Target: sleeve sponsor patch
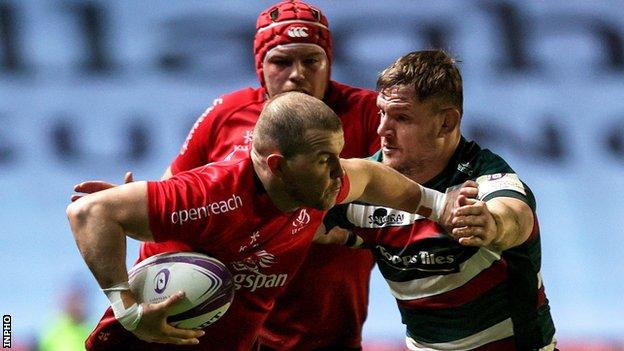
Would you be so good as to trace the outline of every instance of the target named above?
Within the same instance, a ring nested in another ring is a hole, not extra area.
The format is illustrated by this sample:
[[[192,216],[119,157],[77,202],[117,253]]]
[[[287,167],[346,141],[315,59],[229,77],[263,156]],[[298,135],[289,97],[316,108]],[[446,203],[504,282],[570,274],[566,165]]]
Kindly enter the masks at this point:
[[[488,196],[488,195],[497,191],[506,190],[515,191],[525,196],[527,195],[524,186],[517,175],[514,173],[498,173],[494,174],[490,174],[481,176],[475,179],[479,186],[479,193],[478,198],[482,199]]]
[[[424,217],[418,215],[390,208],[375,206],[371,205],[355,204],[351,203],[348,207],[346,215],[348,220],[357,227],[362,228],[381,228],[386,227],[411,225],[417,220]]]

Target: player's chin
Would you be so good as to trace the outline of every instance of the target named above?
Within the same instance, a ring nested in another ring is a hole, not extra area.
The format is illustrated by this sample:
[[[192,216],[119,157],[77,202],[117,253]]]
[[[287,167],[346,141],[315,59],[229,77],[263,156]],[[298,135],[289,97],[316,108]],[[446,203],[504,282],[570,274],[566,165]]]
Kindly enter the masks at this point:
[[[383,159],[382,163],[385,165],[396,169],[402,162],[400,161],[402,161],[398,154],[397,153],[393,153],[389,154],[383,153]]]

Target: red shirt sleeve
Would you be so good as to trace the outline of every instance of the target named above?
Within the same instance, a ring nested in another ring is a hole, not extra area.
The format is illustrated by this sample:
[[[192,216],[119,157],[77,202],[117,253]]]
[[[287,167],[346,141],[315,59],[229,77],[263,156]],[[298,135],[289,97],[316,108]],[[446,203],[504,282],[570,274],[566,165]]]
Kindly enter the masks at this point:
[[[171,164],[171,170],[173,174],[192,169],[206,164],[210,162],[209,151],[212,147],[212,142],[214,138],[212,135],[214,121],[218,112],[214,109],[221,104],[223,100],[222,97],[214,100],[213,105],[206,110],[197,120],[191,129],[179,153],[175,159]]]
[[[213,105],[200,116],[189,133],[177,157],[171,164],[171,170],[173,174],[199,167],[211,162],[219,161],[231,158],[227,156],[233,152],[239,144],[250,143],[250,139],[246,141],[245,132],[252,131],[266,99],[264,89],[253,89],[248,87],[222,96],[214,100]]]

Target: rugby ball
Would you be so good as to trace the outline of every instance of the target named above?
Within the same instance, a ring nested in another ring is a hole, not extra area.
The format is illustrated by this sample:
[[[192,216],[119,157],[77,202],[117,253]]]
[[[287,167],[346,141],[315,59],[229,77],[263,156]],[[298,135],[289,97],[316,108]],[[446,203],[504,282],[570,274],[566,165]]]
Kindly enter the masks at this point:
[[[151,304],[162,302],[174,293],[181,291],[185,291],[185,299],[171,307],[168,313],[167,321],[172,325],[182,328],[202,329],[215,322],[225,314],[233,299],[235,290],[232,277],[226,266],[218,260],[203,254],[188,252],[176,252],[159,254],[148,258],[135,265],[129,272],[129,282],[131,290],[140,301]]]

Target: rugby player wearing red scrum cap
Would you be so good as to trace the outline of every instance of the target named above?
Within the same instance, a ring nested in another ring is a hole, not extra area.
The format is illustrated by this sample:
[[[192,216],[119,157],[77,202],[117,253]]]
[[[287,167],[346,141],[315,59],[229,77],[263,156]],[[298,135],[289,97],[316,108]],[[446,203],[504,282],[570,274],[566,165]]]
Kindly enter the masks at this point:
[[[369,156],[379,148],[379,138],[376,132],[379,121],[375,92],[344,85],[330,80],[332,56],[332,42],[327,19],[319,9],[300,1],[283,1],[263,11],[257,20],[254,50],[256,69],[261,86],[257,88],[245,88],[219,97],[196,122],[189,134],[179,154],[167,170],[163,178],[215,161],[241,157],[251,148],[253,128],[267,99],[285,91],[300,91],[323,100],[340,117],[344,130],[345,146],[341,154],[344,158]],[[369,252],[336,246],[313,245],[299,272],[290,282],[277,302],[260,336],[263,350],[312,350],[316,349],[357,350],[361,348],[361,332],[367,311],[369,282],[373,259]],[[143,243],[142,252],[152,254],[183,249],[178,243]],[[89,193],[89,182],[75,188]],[[97,329],[92,335],[91,341],[98,337]]]
[[[258,19],[254,48],[256,68],[261,85],[266,88],[269,95],[292,89],[301,90],[325,101],[341,118],[345,135],[345,147],[340,156],[347,157],[364,157],[374,151],[379,142],[376,130],[379,120],[375,94],[370,91],[346,86],[330,80],[330,73],[332,58],[332,42],[327,20],[320,10],[305,3],[286,1],[273,6],[262,12]],[[313,350],[317,349],[350,350],[361,349],[361,332],[367,313],[370,273],[374,262],[368,254],[354,253],[337,246],[325,246],[313,244],[303,265],[278,300],[261,333],[261,350]],[[298,73],[289,65],[310,65],[309,72]]]

